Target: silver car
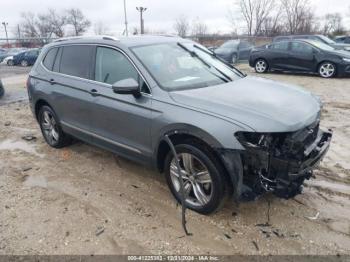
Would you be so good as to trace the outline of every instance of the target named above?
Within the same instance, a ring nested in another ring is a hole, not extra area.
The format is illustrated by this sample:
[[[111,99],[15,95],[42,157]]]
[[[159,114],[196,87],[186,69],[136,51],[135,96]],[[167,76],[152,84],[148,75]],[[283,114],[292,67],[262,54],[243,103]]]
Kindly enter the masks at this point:
[[[301,192],[303,181],[311,177],[313,169],[322,159],[328,150],[332,134],[319,128],[321,108],[320,100],[312,94],[297,87],[260,78],[247,76],[218,58],[204,47],[194,42],[176,37],[144,36],[118,39],[107,37],[63,39],[45,46],[30,73],[27,85],[32,110],[39,124],[46,142],[54,148],[61,148],[70,144],[73,137],[116,153],[130,159],[155,168],[165,174],[168,185],[175,198],[180,201],[180,177],[182,177],[186,206],[202,214],[212,213],[220,206],[226,196],[230,196],[236,201],[243,199],[254,199],[269,190],[279,197],[290,198]],[[166,136],[170,139],[176,150],[180,165],[178,169]]]

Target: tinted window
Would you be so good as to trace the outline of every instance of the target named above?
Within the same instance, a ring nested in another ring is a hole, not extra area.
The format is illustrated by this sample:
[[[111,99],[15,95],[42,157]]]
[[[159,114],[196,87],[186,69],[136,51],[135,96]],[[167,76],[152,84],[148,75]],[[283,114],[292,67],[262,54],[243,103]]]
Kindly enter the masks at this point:
[[[249,42],[241,42],[239,46],[240,49],[243,49],[248,48],[252,46]]]
[[[294,42],[292,43],[291,44],[291,51],[297,53],[311,54],[313,53],[313,49],[310,45],[303,43]]]
[[[93,52],[94,46],[83,46],[75,45],[73,46],[67,46],[63,47],[59,72],[64,74],[90,79],[90,70],[92,62]]]
[[[53,69],[53,65],[55,61],[56,56],[58,49],[59,48],[54,48],[50,50],[46,55],[43,62],[44,65],[47,69],[51,70]]]
[[[128,59],[121,53],[113,49],[109,48],[102,47],[98,47],[97,50],[96,57],[95,76],[95,80],[104,83],[113,84],[118,81],[130,78],[136,79],[134,80],[139,81],[139,76],[137,71]]]
[[[272,45],[272,49],[282,51],[286,51],[288,50],[289,42],[278,42],[280,43],[276,43]]]

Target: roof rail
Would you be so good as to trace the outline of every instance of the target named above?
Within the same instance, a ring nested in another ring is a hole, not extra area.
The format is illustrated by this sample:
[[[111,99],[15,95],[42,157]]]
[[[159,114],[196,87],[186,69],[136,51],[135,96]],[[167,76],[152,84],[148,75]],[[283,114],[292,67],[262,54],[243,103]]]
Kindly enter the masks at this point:
[[[102,35],[99,35],[95,36],[79,36],[65,37],[54,40],[53,42],[59,42],[72,40],[85,39],[99,39],[108,40],[119,41],[119,39],[112,36]]]

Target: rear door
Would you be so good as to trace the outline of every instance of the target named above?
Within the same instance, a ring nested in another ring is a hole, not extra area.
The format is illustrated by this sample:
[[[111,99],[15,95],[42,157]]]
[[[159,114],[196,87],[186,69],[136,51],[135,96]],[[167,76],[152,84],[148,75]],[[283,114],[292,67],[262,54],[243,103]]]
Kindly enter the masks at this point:
[[[53,99],[54,109],[58,116],[64,130],[73,135],[90,142],[90,135],[91,130],[90,125],[91,107],[91,103],[93,99],[93,95],[91,91],[94,89],[94,83],[91,81],[92,77],[92,63],[95,51],[95,46],[91,45],[72,45],[60,47],[56,55],[55,62],[52,69],[55,73],[50,76],[49,83],[51,86],[52,94],[49,96]]]
[[[314,69],[316,65],[316,58],[315,53],[318,51],[310,45],[306,43],[300,42],[291,42],[290,51],[289,61],[290,65],[293,70],[302,71],[314,71]]]
[[[150,91],[144,79],[131,61],[122,50],[115,48],[102,46],[97,48],[96,53],[94,78],[97,83],[95,87],[96,91],[93,108],[91,115],[91,124],[94,135],[93,141],[97,144],[120,154],[138,161],[145,162],[149,161],[152,153],[150,132],[151,126],[151,109],[152,105]],[[132,78],[139,82],[142,93],[141,97],[136,97],[130,94],[117,94],[113,92],[112,85],[118,81],[127,79]]]

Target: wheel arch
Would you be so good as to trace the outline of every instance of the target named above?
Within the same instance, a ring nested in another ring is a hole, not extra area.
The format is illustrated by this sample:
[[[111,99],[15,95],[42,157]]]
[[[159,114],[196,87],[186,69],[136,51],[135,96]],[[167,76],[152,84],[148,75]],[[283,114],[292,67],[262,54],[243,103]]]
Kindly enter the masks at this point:
[[[167,134],[174,145],[181,144],[182,142],[186,143],[191,142],[189,144],[193,145],[197,145],[206,150],[210,152],[215,159],[221,166],[223,170],[225,179],[229,186],[229,192],[240,192],[238,180],[239,182],[241,179],[241,174],[244,170],[240,170],[242,166],[241,161],[239,154],[235,156],[240,158],[235,160],[231,163],[228,162],[227,152],[224,150],[222,148],[218,141],[214,142],[215,138],[213,138],[208,134],[204,131],[200,133],[194,133],[187,130],[181,129],[176,129],[167,131],[163,134],[158,143],[155,157],[157,170],[161,173],[163,173],[165,169],[165,160],[170,148],[164,138]],[[238,174],[231,172],[234,170],[239,170]],[[234,169],[231,168],[235,165]],[[230,151],[234,152],[235,150]]]
[[[39,114],[40,110],[43,106],[47,106],[51,108],[53,110],[52,106],[45,100],[40,98],[41,99],[38,99],[35,103],[34,111],[36,119],[37,119],[38,122],[39,120]]]

